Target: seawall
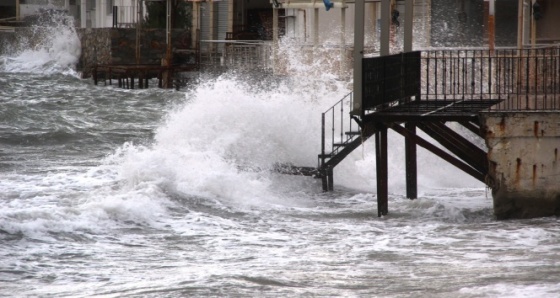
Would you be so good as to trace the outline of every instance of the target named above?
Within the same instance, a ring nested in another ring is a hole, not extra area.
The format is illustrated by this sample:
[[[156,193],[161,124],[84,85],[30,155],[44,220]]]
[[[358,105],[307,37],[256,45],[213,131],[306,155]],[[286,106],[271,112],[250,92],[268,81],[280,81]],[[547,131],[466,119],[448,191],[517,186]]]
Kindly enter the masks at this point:
[[[81,55],[76,69],[81,72],[83,78],[91,78],[91,68],[97,64],[136,64],[136,29],[124,28],[77,28],[76,32],[81,44]],[[161,64],[161,59],[165,57],[167,48],[165,29],[142,29],[140,36],[140,64]],[[40,43],[43,39],[48,37],[35,27],[15,28],[15,32],[0,32],[0,54],[15,53]],[[172,33],[172,49],[190,49],[190,30],[174,29]]]
[[[494,208],[494,213],[498,219],[521,218],[530,218],[546,216],[560,215],[560,168],[559,164],[560,136],[560,115],[558,111],[504,111],[500,112],[485,112],[480,115],[488,150],[489,170],[488,181],[492,189]]]

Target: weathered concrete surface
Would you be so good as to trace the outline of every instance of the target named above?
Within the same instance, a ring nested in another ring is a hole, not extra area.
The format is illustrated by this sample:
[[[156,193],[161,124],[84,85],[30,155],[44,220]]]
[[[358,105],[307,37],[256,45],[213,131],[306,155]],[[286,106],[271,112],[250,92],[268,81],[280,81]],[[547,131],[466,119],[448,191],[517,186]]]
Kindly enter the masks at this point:
[[[556,215],[560,215],[560,169],[559,162],[560,136],[560,111],[533,111],[499,112],[482,112],[481,117],[482,128],[485,132],[489,164],[488,182],[492,189],[495,216],[499,219],[520,218],[531,218]]]
[[[81,43],[81,55],[76,69],[82,73],[82,78],[89,78],[91,75],[93,66],[97,64],[109,64],[112,62],[111,43],[111,34],[112,28],[77,28],[76,31]]]

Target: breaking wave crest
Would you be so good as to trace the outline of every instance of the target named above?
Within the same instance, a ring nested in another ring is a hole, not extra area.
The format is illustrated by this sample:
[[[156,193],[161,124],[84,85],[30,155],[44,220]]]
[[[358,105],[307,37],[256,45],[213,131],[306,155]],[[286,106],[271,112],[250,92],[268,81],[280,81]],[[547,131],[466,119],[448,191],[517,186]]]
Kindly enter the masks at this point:
[[[75,68],[78,62],[81,52],[81,45],[72,18],[59,12],[51,12],[43,14],[36,24],[29,28],[18,29],[15,43],[11,44],[4,55],[0,56],[0,72],[17,73],[50,74],[61,73],[67,75],[76,75]]]

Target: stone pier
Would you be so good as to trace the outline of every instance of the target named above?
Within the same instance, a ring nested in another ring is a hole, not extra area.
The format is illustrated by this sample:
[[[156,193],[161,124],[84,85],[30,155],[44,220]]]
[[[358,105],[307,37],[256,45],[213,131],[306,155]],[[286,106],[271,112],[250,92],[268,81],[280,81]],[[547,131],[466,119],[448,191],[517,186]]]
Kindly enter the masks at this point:
[[[559,159],[560,139],[560,111],[493,111],[481,113],[481,122],[488,150],[489,169],[487,179],[488,183],[492,189],[495,216],[499,219],[526,218],[560,215],[560,172]]]

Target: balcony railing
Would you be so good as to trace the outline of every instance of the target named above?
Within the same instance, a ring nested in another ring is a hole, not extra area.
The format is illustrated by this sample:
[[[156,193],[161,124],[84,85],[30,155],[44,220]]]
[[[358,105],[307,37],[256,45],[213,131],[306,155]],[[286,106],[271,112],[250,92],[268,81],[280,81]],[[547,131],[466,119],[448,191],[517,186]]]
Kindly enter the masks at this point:
[[[113,28],[132,28],[136,26],[138,18],[138,10],[137,6],[113,6]]]
[[[272,51],[272,43],[264,41],[250,41],[228,40],[226,41],[201,41],[201,57],[200,62],[203,67],[223,67],[238,70],[268,70],[272,68],[272,61],[271,57]]]
[[[481,100],[503,100],[501,104],[493,109],[520,110],[547,110],[560,108],[560,47],[549,47],[533,49],[501,49],[492,51],[486,50],[440,50],[423,52],[421,60],[421,100],[449,100],[453,101],[462,100],[466,101]]]

